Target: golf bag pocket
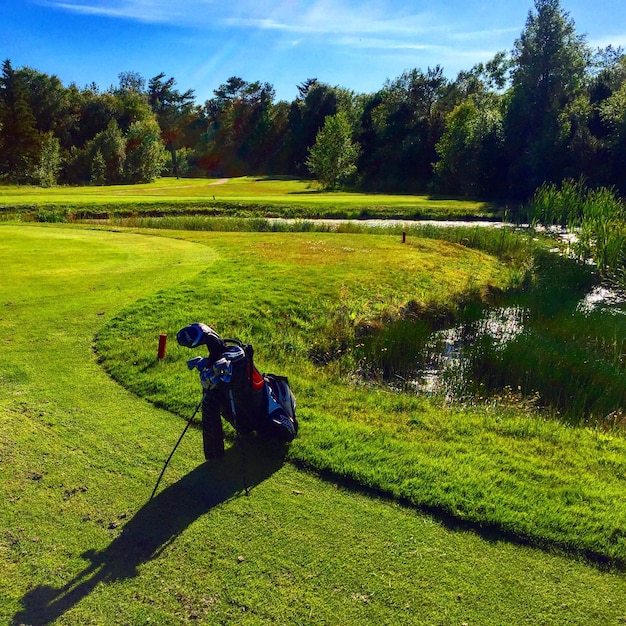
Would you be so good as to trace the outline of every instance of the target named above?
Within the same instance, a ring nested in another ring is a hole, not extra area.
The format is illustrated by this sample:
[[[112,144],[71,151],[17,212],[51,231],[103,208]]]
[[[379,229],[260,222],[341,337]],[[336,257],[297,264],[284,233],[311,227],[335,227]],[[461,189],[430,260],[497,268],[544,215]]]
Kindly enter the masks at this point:
[[[202,402],[202,432],[204,455],[206,460],[218,459],[224,456],[224,437],[219,404],[220,400],[218,394],[213,391],[205,391]]]
[[[290,388],[286,377],[279,376],[272,374],[265,374],[263,377],[265,381],[267,394],[267,419],[264,425],[263,432],[269,436],[278,438],[283,441],[290,442],[296,437],[298,429],[298,423],[296,417],[296,405],[295,398]]]

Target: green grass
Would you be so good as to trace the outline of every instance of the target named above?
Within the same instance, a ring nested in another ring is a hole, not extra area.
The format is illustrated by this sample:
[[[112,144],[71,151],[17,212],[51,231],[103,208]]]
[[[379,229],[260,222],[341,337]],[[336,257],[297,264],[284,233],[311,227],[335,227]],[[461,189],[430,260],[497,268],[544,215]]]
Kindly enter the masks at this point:
[[[0,225],[0,261],[4,270],[0,288],[0,420],[0,487],[3,505],[0,509],[0,622],[11,624],[182,624],[186,623],[281,624],[614,624],[626,618],[626,588],[623,573],[603,571],[580,560],[516,544],[500,534],[462,525],[322,480],[262,450],[248,446],[247,475],[252,487],[250,498],[243,497],[238,450],[229,448],[223,464],[202,463],[199,430],[191,428],[180,446],[153,502],[146,504],[162,465],[182,429],[183,421],[129,393],[106,376],[93,355],[93,336],[136,300],[166,290],[144,304],[160,305],[184,287],[191,298],[200,268],[217,269],[238,237],[215,239],[206,235],[198,242],[138,234],[52,227]],[[361,439],[374,435],[397,401],[396,395],[363,392],[344,404],[338,414],[317,419],[325,400],[312,394],[314,381],[296,380],[303,424],[298,454],[321,443],[317,430],[334,423],[339,427],[360,418]],[[427,434],[429,423],[472,448],[489,417],[473,416],[463,436],[456,420],[448,424],[448,416],[418,402],[411,411],[412,423],[393,426],[405,431],[416,428]],[[183,404],[197,400],[198,386],[184,367],[185,354],[170,344],[168,362],[155,366],[156,336],[139,334],[137,346],[146,345],[131,358],[146,372],[169,368],[180,385],[190,390]],[[551,425],[502,416],[500,429],[522,441],[534,438],[536,452],[554,450],[558,439]],[[278,240],[250,235],[244,240],[245,257],[264,251],[277,262]],[[259,340],[259,364],[288,365],[271,357]],[[614,456],[612,468],[605,450],[604,474],[615,474],[621,458]],[[329,259],[322,267],[335,277],[327,292],[341,282]],[[366,416],[382,397],[385,415]],[[181,299],[176,315],[186,318],[188,304]],[[218,321],[233,311],[224,300]],[[422,436],[425,460],[431,455],[428,438]],[[319,380],[332,396],[332,387],[324,375]],[[311,238],[309,248],[331,245]],[[568,458],[572,447],[561,449],[561,462]],[[172,330],[157,320],[155,330]],[[577,431],[569,430],[572,442],[578,443]],[[210,271],[200,277],[213,285]],[[345,442],[349,452],[360,442]],[[250,276],[238,293],[253,284]],[[378,254],[388,244],[376,242]],[[325,282],[317,281],[323,298]],[[320,406],[307,408],[311,398]],[[608,447],[602,436],[597,446]]]
[[[620,563],[626,562],[626,506],[622,502],[626,445],[620,435],[595,429],[574,429],[527,410],[526,405],[507,407],[506,400],[494,408],[457,407],[439,408],[422,398],[364,385],[345,383],[354,362],[344,356],[361,330],[419,309],[453,308],[467,296],[504,287],[513,276],[493,258],[464,247],[426,239],[410,239],[404,247],[396,237],[336,234],[193,234],[193,238],[213,247],[218,259],[195,280],[136,304],[106,326],[99,335],[98,348],[105,366],[119,380],[143,396],[182,415],[192,411],[196,377],[180,378],[188,352],[174,349],[165,363],[156,365],[150,346],[162,330],[171,334],[191,321],[202,320],[212,325],[224,336],[235,336],[256,345],[260,368],[288,374],[301,401],[302,435],[290,449],[291,460],[374,489],[419,506],[431,507],[462,520],[491,526],[516,537]]]
[[[500,215],[499,209],[488,203],[417,195],[395,195],[321,191],[312,181],[264,177],[258,178],[243,177],[225,180],[163,178],[148,184],[109,186],[93,186],[42,188],[31,186],[0,186],[0,213],[45,221],[69,220],[87,217],[102,217],[119,215],[192,213],[208,215],[233,216],[265,216],[301,218],[330,217],[360,218],[367,217],[433,217],[437,218],[496,217]]]

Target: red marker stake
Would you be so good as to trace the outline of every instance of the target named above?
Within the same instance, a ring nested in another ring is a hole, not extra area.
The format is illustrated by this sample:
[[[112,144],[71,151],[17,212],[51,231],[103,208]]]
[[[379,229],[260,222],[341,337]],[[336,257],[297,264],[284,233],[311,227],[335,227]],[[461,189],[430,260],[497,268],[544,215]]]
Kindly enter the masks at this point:
[[[158,359],[160,360],[164,360],[166,355],[167,334],[160,334],[158,348]]]

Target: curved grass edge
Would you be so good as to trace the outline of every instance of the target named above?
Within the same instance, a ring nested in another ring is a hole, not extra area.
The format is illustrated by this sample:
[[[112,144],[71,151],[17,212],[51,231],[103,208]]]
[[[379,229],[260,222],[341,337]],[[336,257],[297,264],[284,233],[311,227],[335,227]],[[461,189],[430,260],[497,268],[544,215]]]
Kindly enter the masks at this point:
[[[440,407],[423,399],[405,398],[379,390],[373,403],[370,391],[346,385],[334,370],[309,369],[302,375],[289,374],[298,395],[311,401],[301,412],[303,430],[288,454],[292,462],[358,485],[463,522],[482,525],[541,547],[561,550],[621,569],[626,566],[626,538],[622,530],[626,514],[622,508],[607,518],[607,511],[624,486],[620,480],[594,480],[593,489],[579,486],[580,471],[588,480],[600,465],[626,452],[624,440],[584,429],[570,429],[516,409],[482,413],[475,410],[468,426],[468,412]],[[177,354],[168,368],[154,363],[153,355],[142,354],[134,372],[118,367],[130,357],[124,343],[138,331],[133,320],[142,319],[148,321],[141,333],[157,333],[156,313],[174,310],[180,313],[192,298],[202,297],[193,285],[185,286],[186,293],[165,291],[126,310],[104,327],[96,340],[98,353],[107,372],[137,394],[183,417],[190,411],[191,401],[180,400],[180,390],[173,394],[171,374],[187,355]],[[582,444],[587,455],[595,443],[604,448],[608,455],[599,454],[590,471],[585,458],[570,459],[569,475],[534,464],[532,448],[540,446],[548,457],[564,446],[574,455],[575,446]],[[502,471],[508,474],[507,463],[516,458],[523,470],[521,478],[487,493],[484,480],[497,482]],[[473,442],[495,451],[504,444],[510,457],[493,464],[487,463],[483,452],[476,455],[467,446]],[[546,496],[546,483],[528,490],[532,475],[546,473],[559,487]],[[415,427],[393,424],[391,428],[384,427],[385,414],[393,411]],[[370,424],[363,424],[341,403],[359,407],[371,417]],[[576,499],[589,500],[593,505],[587,515],[571,505]],[[225,290],[228,276],[213,284],[212,289]],[[465,476],[459,458],[471,468],[471,481]],[[184,384],[188,396],[195,392],[190,378]],[[554,507],[569,510],[569,514],[553,516]],[[419,431],[424,427],[429,441],[420,443]],[[279,360],[274,370],[285,365]],[[323,388],[313,392],[315,383]],[[314,384],[311,372],[319,377]]]

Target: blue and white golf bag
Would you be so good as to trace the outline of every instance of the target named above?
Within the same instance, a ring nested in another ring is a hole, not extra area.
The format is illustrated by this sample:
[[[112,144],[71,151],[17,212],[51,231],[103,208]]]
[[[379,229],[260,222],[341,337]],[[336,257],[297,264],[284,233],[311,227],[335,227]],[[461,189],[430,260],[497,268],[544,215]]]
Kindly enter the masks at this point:
[[[202,404],[202,420],[204,453],[206,459],[220,458],[224,453],[224,442],[221,416],[233,426],[238,436],[255,432],[261,437],[274,439],[284,442],[291,442],[297,434],[296,401],[286,378],[272,374],[261,374],[254,365],[252,346],[233,340],[220,338],[214,330],[202,323],[195,323],[181,329],[177,335],[177,340],[180,345],[190,348],[205,344],[209,352],[209,357],[196,357],[188,361],[188,367],[199,371],[204,394]]]

